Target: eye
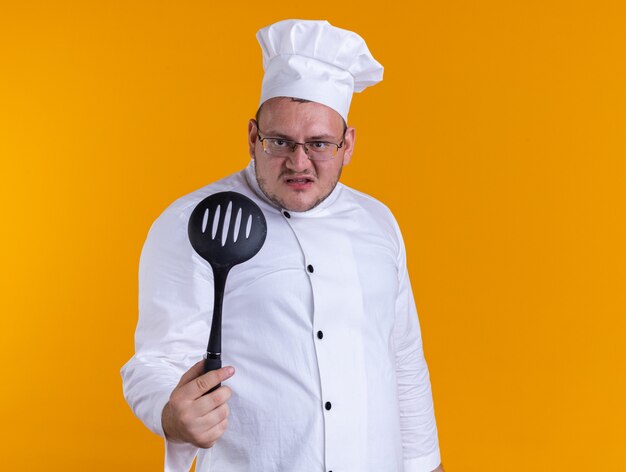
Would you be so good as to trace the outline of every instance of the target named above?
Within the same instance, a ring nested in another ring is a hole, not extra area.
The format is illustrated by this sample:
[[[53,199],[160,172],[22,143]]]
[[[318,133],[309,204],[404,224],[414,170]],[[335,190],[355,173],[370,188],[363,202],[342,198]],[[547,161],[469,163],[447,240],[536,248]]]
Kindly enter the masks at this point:
[[[313,150],[318,151],[322,151],[326,150],[329,146],[329,143],[325,142],[318,141],[314,141],[314,142],[307,143],[308,147],[309,147]]]
[[[272,145],[277,147],[280,148],[288,148],[290,143],[290,141],[278,138],[275,138],[270,141]]]

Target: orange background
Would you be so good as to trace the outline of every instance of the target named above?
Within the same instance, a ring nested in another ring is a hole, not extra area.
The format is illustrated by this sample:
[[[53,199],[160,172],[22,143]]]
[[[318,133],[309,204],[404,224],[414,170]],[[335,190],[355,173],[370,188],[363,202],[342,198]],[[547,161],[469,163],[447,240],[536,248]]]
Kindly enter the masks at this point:
[[[60,1],[5,1],[0,8],[0,137],[2,218],[1,347],[3,378],[1,452],[3,470],[92,471],[160,470],[163,442],[143,427],[123,401],[119,369],[133,353],[139,252],[150,224],[172,200],[247,165],[246,124],[257,106],[262,75],[261,56],[254,34],[261,27],[283,18],[327,18],[332,24],[359,32],[386,70],[384,82],[354,97],[350,123],[358,130],[355,158],[344,173],[344,182],[374,195],[393,209],[403,229],[433,387],[443,460],[447,471],[551,471],[626,470],[625,348],[626,282],[626,143],[626,9],[622,1],[468,1],[351,3],[324,0],[297,7],[296,2],[122,1]]]

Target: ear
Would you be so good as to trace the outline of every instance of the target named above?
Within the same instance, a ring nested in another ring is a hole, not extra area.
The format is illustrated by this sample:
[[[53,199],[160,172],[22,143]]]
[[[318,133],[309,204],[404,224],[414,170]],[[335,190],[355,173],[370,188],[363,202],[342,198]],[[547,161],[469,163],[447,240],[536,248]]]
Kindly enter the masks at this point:
[[[249,153],[251,158],[255,160],[255,151],[256,145],[258,138],[258,127],[257,123],[255,119],[250,119],[248,125],[248,137]]]
[[[352,127],[348,127],[344,136],[344,150],[342,166],[346,165],[350,162],[352,154],[353,154],[356,136],[356,130]]]

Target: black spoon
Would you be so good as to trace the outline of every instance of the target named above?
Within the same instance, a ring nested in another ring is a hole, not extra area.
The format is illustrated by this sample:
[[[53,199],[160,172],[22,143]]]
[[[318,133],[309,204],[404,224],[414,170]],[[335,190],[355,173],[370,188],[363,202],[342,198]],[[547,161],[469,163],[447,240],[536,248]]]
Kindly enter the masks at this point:
[[[205,372],[221,369],[221,328],[223,296],[228,273],[232,267],[248,260],[258,253],[264,243],[267,232],[266,220],[260,208],[249,198],[239,193],[230,191],[216,193],[202,200],[193,211],[188,222],[188,235],[192,246],[199,255],[211,265],[214,276],[214,307],[210,334],[204,368]],[[219,387],[218,385],[209,391],[212,391]]]

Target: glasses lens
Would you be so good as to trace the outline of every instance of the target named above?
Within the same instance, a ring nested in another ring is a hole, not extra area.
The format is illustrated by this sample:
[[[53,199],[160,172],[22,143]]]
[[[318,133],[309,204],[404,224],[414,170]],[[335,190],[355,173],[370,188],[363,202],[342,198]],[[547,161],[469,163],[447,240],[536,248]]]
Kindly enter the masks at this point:
[[[309,158],[315,160],[325,160],[332,159],[336,154],[337,150],[337,146],[334,144],[326,142],[308,142],[306,146],[308,153]]]
[[[298,146],[303,144],[292,141],[276,138],[263,138],[263,148],[266,153],[274,157],[288,157],[292,156]],[[338,146],[334,144],[325,142],[309,142],[304,145],[304,149],[310,160],[330,160],[337,154]]]
[[[281,139],[266,138],[264,141],[265,147],[266,152],[273,156],[278,157],[288,157],[291,153],[294,146],[294,142]]]

